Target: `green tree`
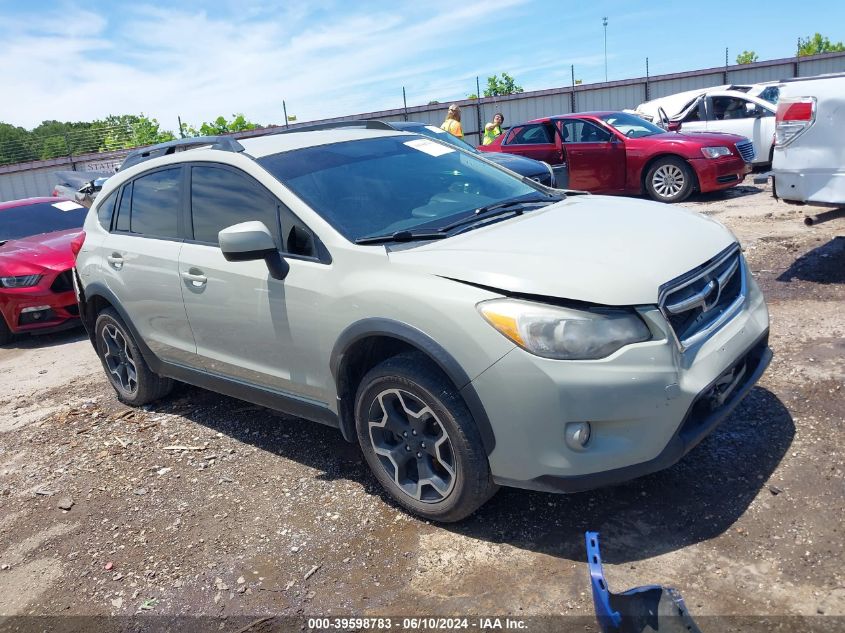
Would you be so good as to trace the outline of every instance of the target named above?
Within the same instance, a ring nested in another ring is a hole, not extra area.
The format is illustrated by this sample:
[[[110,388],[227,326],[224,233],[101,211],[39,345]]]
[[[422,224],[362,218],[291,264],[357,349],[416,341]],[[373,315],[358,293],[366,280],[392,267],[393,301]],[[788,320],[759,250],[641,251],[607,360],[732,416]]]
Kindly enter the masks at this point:
[[[38,154],[32,144],[29,132],[23,128],[14,126],[6,123],[0,123],[0,164],[10,164],[38,159]]]
[[[160,125],[156,118],[149,118],[141,114],[140,116],[132,115],[111,116],[106,119],[107,125],[103,127],[107,130],[100,149],[107,150],[124,149],[153,144],[174,140],[175,136],[172,132],[160,129]]]
[[[845,44],[838,42],[834,43],[828,38],[823,36],[819,33],[815,33],[812,37],[802,38],[799,37],[797,53],[799,57],[814,55],[824,53],[845,51]]]
[[[487,78],[487,86],[484,91],[484,97],[511,95],[524,92],[523,88],[515,83],[515,79],[507,73],[503,72],[500,80],[496,74]]]
[[[741,65],[753,63],[758,61],[758,55],[753,51],[749,51],[745,50],[736,56],[736,63]]]
[[[189,126],[185,126],[184,130],[188,136],[210,136],[255,129],[261,125],[247,120],[243,114],[238,113],[232,115],[232,121],[227,121],[222,115],[212,121],[202,123],[198,131],[194,128]],[[291,120],[296,120],[294,116]]]

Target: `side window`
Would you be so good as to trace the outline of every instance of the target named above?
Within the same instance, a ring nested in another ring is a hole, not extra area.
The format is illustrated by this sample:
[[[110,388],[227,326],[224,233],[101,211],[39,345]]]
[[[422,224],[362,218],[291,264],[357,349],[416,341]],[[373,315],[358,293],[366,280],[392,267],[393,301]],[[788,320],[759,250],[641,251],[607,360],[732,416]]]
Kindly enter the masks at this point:
[[[547,125],[541,124],[533,124],[524,126],[515,133],[510,141],[511,144],[550,144],[554,142],[551,133]]]
[[[181,206],[181,168],[158,171],[138,178],[134,181],[133,186],[130,222],[130,232],[143,235],[166,238],[178,238],[178,222]]]
[[[589,143],[606,142],[610,140],[611,136],[609,132],[590,122],[578,119],[567,119],[562,123],[561,130],[561,134],[562,138],[565,143]]]
[[[689,108],[691,108],[687,114],[682,118],[682,122],[697,122],[702,120],[701,113],[701,101],[697,98],[686,105],[681,111],[682,113]]]
[[[130,212],[132,197],[132,191],[133,183],[131,182],[123,186],[119,205],[117,218],[114,224],[114,229],[118,231],[124,231],[128,232],[130,229]]]
[[[194,240],[217,245],[219,231],[231,225],[254,220],[263,222],[272,233],[281,251],[294,255],[311,256],[315,255],[315,242],[312,234],[295,216],[248,176],[226,169],[207,166],[193,166],[191,177],[191,211]],[[279,218],[279,209],[281,209],[281,225]]]
[[[580,121],[580,137],[577,142],[588,143],[608,142],[611,136],[609,132],[590,122],[586,121]]]
[[[97,213],[99,224],[108,231],[111,229],[111,224],[117,198],[118,191],[114,191],[104,200],[100,202],[97,209]]]
[[[576,128],[575,128],[577,121],[570,119],[562,121],[560,127],[562,142],[567,143],[574,142],[576,138]]]
[[[229,226],[243,222],[255,220],[263,222],[278,241],[278,221],[275,201],[256,184],[245,176],[226,169],[202,166],[193,166],[191,177],[191,202],[193,233],[195,240],[217,245],[219,231]]]
[[[523,130],[523,126],[514,127],[508,132],[503,144],[512,144],[517,136]]]
[[[754,117],[756,106],[751,102],[741,98],[722,96],[712,98],[713,112],[713,119],[718,120],[728,120]]]

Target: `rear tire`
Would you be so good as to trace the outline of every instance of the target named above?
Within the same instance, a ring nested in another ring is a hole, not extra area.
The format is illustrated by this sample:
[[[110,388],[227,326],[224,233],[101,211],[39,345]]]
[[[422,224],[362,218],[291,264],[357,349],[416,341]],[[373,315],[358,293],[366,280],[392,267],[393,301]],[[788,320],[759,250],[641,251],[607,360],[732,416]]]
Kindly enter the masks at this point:
[[[470,515],[490,498],[498,489],[492,480],[487,459],[476,424],[459,393],[437,366],[421,353],[404,353],[384,361],[367,373],[359,385],[355,403],[355,415],[358,440],[368,465],[380,483],[398,503],[411,512],[425,519],[442,522],[458,521]]]
[[[95,345],[106,374],[120,401],[128,405],[137,407],[159,399],[169,393],[173,387],[172,379],[159,376],[150,370],[130,332],[118,314],[111,308],[107,308],[98,313],[95,325]]]
[[[695,177],[689,165],[683,159],[672,156],[668,156],[656,160],[650,167],[646,175],[645,184],[646,191],[652,199],[659,202],[674,203],[683,201],[693,192]]]

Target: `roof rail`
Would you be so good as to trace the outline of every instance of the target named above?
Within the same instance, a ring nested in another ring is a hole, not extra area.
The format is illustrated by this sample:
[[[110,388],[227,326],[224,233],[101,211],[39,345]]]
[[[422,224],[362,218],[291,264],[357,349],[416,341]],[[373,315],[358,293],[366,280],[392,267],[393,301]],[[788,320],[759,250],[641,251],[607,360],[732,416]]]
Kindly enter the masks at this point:
[[[352,120],[338,121],[300,126],[292,128],[274,129],[266,134],[268,135],[325,130],[348,128],[360,128],[376,130],[396,130],[390,124],[382,121],[373,119],[368,120]]]
[[[245,148],[236,140],[227,136],[202,136],[197,137],[178,139],[134,150],[126,156],[118,171],[124,170],[130,167],[150,159],[175,153],[178,148],[188,148],[200,146],[211,146],[211,149],[234,152],[242,152]]]

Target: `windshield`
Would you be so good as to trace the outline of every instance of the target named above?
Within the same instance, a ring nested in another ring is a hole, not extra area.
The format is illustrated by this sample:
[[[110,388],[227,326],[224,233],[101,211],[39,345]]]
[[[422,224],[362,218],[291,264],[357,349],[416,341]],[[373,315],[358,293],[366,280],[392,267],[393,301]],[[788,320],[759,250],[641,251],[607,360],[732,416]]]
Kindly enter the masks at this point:
[[[88,209],[74,202],[68,201],[58,201],[53,203],[40,203],[0,210],[0,242],[15,239],[19,239],[38,234],[69,229],[81,228]]]
[[[400,135],[324,145],[270,155],[257,160],[261,165],[351,241],[368,236],[404,231],[436,230],[482,207],[527,195],[541,195],[538,190],[480,159],[419,136]]]
[[[635,115],[620,112],[606,115],[600,118],[629,138],[637,138],[664,133],[665,130]]]

